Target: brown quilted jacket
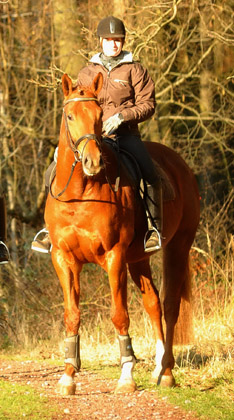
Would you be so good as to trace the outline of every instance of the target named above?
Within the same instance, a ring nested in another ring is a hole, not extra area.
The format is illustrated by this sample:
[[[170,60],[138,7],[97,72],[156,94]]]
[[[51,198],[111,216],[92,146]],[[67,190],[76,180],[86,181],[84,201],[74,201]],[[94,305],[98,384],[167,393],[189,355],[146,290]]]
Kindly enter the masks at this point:
[[[103,111],[103,122],[111,116],[117,113],[121,113],[124,118],[124,125],[126,130],[126,124],[131,132],[138,133],[138,123],[145,121],[153,115],[155,111],[155,90],[154,83],[147,70],[139,63],[133,61],[132,54],[123,50],[121,61],[110,71],[103,65],[100,53],[96,54],[90,61],[88,65],[81,70],[78,75],[78,83],[84,86],[89,86],[98,72],[103,73],[103,86],[98,96],[98,99]]]

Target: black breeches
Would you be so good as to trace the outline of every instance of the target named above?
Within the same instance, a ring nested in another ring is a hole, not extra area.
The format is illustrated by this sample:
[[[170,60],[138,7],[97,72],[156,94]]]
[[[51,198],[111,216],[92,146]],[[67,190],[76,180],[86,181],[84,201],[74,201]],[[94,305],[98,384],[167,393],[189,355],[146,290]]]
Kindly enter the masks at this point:
[[[136,135],[130,134],[122,135],[118,137],[119,144],[119,148],[126,151],[134,156],[139,166],[142,173],[143,177],[148,183],[152,185],[158,180],[158,176],[154,165],[149,153],[146,148],[140,137]]]

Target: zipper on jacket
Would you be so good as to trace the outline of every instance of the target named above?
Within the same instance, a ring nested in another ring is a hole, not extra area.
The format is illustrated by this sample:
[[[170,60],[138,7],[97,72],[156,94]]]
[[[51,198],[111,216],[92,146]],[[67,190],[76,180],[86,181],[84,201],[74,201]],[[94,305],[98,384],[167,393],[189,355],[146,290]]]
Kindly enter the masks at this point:
[[[125,87],[129,84],[129,81],[125,80],[118,79],[114,79],[114,82],[116,82],[120,84]]]
[[[110,77],[110,73],[112,69],[109,65],[108,67],[108,79]]]

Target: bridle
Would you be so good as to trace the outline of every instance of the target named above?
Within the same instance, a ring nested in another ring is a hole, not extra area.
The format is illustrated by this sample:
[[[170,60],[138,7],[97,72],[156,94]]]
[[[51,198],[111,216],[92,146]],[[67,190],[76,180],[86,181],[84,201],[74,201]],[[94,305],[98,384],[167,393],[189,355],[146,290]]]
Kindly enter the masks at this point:
[[[79,97],[75,98],[71,98],[64,102],[63,107],[63,114],[65,126],[66,136],[68,145],[74,154],[74,161],[71,167],[71,170],[69,178],[64,188],[61,192],[56,195],[53,194],[51,187],[54,178],[56,173],[56,166],[51,174],[49,186],[49,190],[52,197],[56,199],[60,197],[67,189],[72,177],[75,167],[77,163],[82,161],[84,151],[87,145],[91,140],[95,140],[96,143],[99,149],[101,149],[101,139],[94,133],[90,134],[86,134],[82,136],[75,141],[72,138],[69,128],[68,124],[67,115],[65,111],[65,108],[68,103],[75,102],[95,101],[98,102],[98,99],[94,97]],[[86,139],[86,141],[81,152],[78,149],[79,144]]]
[[[82,161],[84,151],[86,146],[90,140],[95,140],[99,148],[100,148],[101,144],[100,140],[96,134],[86,134],[82,136],[77,140],[74,142],[71,135],[68,124],[67,117],[65,110],[65,108],[68,103],[75,102],[95,101],[98,102],[98,99],[94,97],[78,97],[76,98],[69,99],[64,103],[63,108],[63,113],[65,125],[67,141],[69,146],[73,152],[75,156],[75,159],[77,162]],[[87,140],[81,152],[77,149],[79,145],[84,139],[88,139]]]

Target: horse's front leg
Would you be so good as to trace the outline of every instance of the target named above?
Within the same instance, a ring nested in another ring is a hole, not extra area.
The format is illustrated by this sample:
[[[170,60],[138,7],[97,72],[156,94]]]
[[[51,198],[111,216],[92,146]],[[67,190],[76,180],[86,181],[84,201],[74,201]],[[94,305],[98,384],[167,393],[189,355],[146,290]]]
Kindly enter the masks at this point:
[[[80,297],[79,275],[82,268],[82,265],[77,262],[72,254],[65,253],[59,250],[53,250],[52,255],[52,261],[59,278],[63,290],[64,298],[64,318],[66,330],[65,347],[65,372],[59,381],[57,391],[63,395],[71,395],[75,394],[76,386],[74,379],[75,374],[80,368],[80,354],[79,337],[78,333],[80,324],[79,295]]]
[[[136,391],[136,385],[133,379],[133,370],[136,360],[131,343],[131,339],[128,333],[129,325],[129,318],[127,306],[127,269],[124,257],[121,252],[110,253],[108,260],[108,272],[111,291],[112,302],[111,317],[113,323],[119,335],[121,373],[115,393],[130,393]]]

